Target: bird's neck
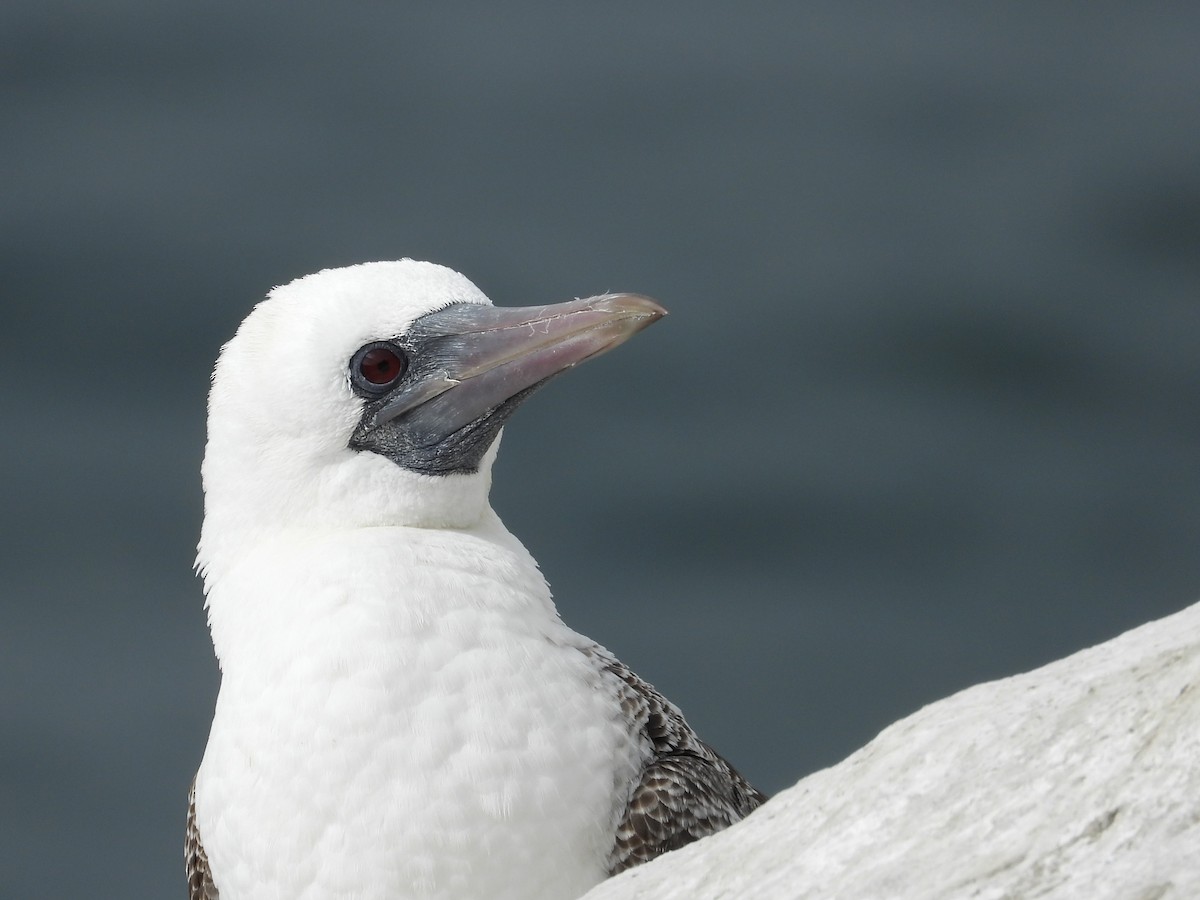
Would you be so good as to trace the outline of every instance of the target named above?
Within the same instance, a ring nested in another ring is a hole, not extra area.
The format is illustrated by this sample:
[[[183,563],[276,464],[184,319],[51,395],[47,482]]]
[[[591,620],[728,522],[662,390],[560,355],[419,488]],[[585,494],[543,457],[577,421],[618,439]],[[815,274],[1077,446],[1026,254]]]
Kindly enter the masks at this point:
[[[406,471],[374,453],[357,453],[327,466],[295,457],[243,460],[228,465],[229,453],[213,453],[214,434],[204,463],[205,513],[195,566],[204,577],[206,594],[261,547],[305,539],[314,534],[350,532],[358,529],[405,526],[418,529],[467,531],[488,528],[495,517],[488,504],[494,448],[478,472],[432,476]]]
[[[343,529],[283,529],[244,553],[238,564],[210,583],[207,602],[214,647],[225,671],[240,659],[259,661],[277,651],[282,660],[291,656],[296,645],[322,646],[325,634],[346,627],[387,631],[400,643],[420,639],[428,629],[442,627],[448,618],[467,613],[464,621],[484,621],[494,615],[536,632],[562,628],[547,586],[531,556],[489,508],[485,517],[468,529],[434,529],[403,526],[378,526]]]

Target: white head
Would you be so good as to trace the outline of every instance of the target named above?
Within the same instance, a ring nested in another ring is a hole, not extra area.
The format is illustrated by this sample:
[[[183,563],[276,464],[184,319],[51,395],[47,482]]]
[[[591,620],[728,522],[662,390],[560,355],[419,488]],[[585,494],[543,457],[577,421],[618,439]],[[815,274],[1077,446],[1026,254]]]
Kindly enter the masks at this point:
[[[443,528],[467,528],[484,516],[499,431],[505,420],[529,393],[556,373],[613,346],[663,315],[661,307],[635,295],[612,295],[538,308],[498,309],[463,275],[430,263],[402,260],[326,270],[275,289],[252,311],[222,350],[213,375],[203,476],[206,509],[197,562],[209,588],[246,550],[286,529],[340,529],[385,525]]]

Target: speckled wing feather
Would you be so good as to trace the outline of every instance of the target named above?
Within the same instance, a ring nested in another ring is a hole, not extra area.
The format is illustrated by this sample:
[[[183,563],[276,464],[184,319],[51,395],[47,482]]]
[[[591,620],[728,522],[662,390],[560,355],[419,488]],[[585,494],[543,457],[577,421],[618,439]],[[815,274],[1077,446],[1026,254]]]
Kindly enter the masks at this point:
[[[194,779],[189,792],[184,854],[189,900],[219,900],[219,893],[213,881],[206,853],[203,847],[196,822],[195,803],[195,784]]]
[[[745,817],[768,798],[748,783],[729,763],[695,735],[676,706],[601,647],[585,648],[617,690],[622,709],[646,747],[646,758],[618,826],[609,862],[609,874],[615,874],[723,829]]]

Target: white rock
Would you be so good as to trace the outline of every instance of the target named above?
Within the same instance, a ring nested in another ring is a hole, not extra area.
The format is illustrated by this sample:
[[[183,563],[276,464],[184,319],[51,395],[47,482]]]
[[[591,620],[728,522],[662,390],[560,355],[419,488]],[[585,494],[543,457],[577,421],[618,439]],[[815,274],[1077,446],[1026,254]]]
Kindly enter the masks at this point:
[[[929,706],[883,731],[874,741],[838,765],[805,778],[733,828],[601,884],[585,900],[748,898],[1051,898],[1200,898],[1200,604],[1030,673],[977,686]]]

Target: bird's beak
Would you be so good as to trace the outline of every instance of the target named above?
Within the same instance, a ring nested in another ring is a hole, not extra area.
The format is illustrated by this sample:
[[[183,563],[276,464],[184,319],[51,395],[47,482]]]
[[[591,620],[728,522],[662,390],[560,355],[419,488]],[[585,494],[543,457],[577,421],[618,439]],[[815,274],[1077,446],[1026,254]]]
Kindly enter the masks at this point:
[[[613,348],[666,314],[666,310],[649,298],[634,294],[607,294],[548,306],[511,308],[459,303],[417,319],[407,334],[414,355],[403,383],[374,410],[373,428],[395,421],[416,445],[430,447],[499,408],[516,407],[510,401],[574,365]]]

